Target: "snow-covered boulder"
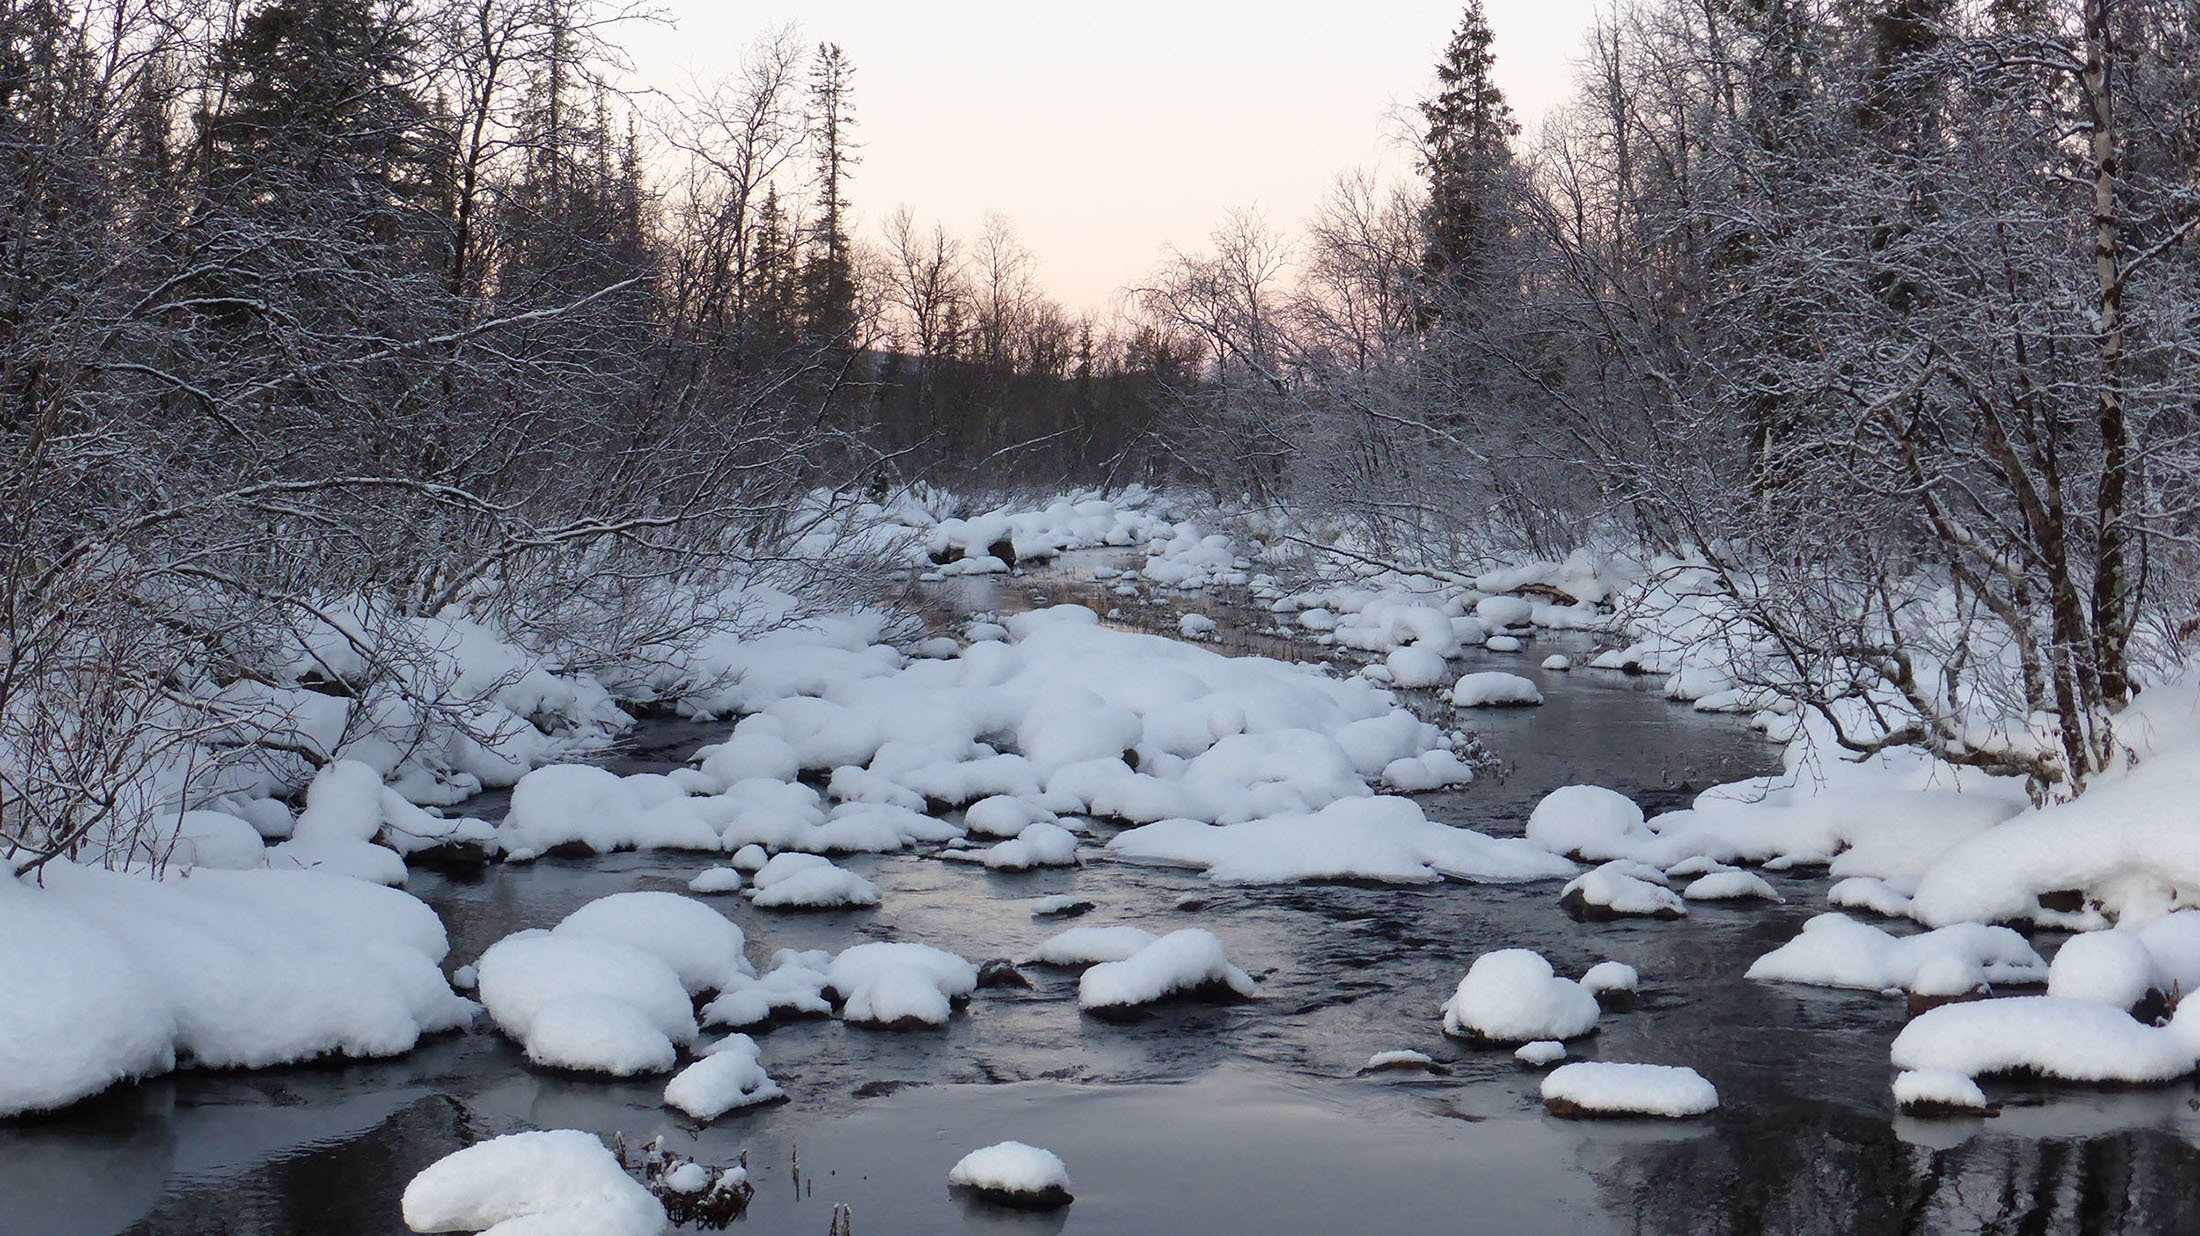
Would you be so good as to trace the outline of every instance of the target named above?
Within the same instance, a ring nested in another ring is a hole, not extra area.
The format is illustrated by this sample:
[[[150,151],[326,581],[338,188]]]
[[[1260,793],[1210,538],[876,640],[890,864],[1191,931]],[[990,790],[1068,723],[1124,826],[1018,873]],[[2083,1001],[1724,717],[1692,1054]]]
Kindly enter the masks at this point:
[[[1446,1035],[1492,1045],[1515,1045],[1538,1040],[1566,1040],[1591,1033],[1601,1013],[1597,999],[1578,982],[1556,976],[1547,960],[1530,949],[1506,949],[1487,953],[1476,959],[1441,1010]]]
[[[1687,908],[1682,898],[1660,882],[1663,875],[1652,868],[1624,860],[1615,860],[1573,879],[1561,889],[1560,905],[1570,916],[1582,921],[1606,921],[1628,917],[1644,917],[1670,921],[1687,915]]]
[[[1102,1014],[1122,1014],[1162,1000],[1184,998],[1242,999],[1252,997],[1256,988],[1250,976],[1230,962],[1220,941],[1208,931],[1185,928],[1154,940],[1122,960],[1101,963],[1088,968],[1080,978],[1078,1003],[1084,1011]]]
[[[906,942],[877,942],[854,946],[835,957],[826,972],[828,990],[838,997],[840,1017],[845,1021],[892,1029],[943,1026],[949,1020],[954,1003],[967,999],[977,986],[978,968],[955,954],[921,944]]]
[[[1392,683],[1400,688],[1415,689],[1433,688],[1442,684],[1449,677],[1447,661],[1441,651],[1424,644],[1415,644],[1395,649],[1389,653],[1385,663],[1389,670]]]
[[[1497,671],[1483,671],[1467,674],[1456,681],[1450,696],[1452,704],[1460,708],[1487,707],[1535,706],[1543,703],[1542,694],[1534,682],[1521,676]]]
[[[1514,1058],[1525,1067],[1539,1069],[1548,1068],[1567,1058],[1568,1050],[1563,1042],[1556,1040],[1539,1040],[1523,1044],[1514,1051]]]
[[[2153,954],[2140,932],[2112,929],[2080,934],[2063,943],[2049,967],[2048,996],[2092,1001],[2131,1011],[2149,1002],[2167,1009],[2170,985],[2160,978]]]
[[[1557,788],[1544,796],[1531,813],[1525,829],[1527,839],[1557,854],[1597,862],[1633,858],[1654,840],[1640,807],[1627,797],[1609,789],[1589,784]]]
[[[758,1046],[748,1035],[736,1033],[710,1046],[703,1057],[680,1072],[668,1083],[664,1093],[664,1102],[699,1121],[709,1121],[735,1109],[782,1100],[786,1095],[761,1066]]]
[[[402,1202],[403,1220],[414,1233],[480,1232],[487,1236],[659,1236],[668,1222],[663,1208],[638,1181],[634,1180],[593,1134],[571,1130],[513,1133],[455,1152],[424,1169],[407,1185]]]
[[[722,894],[739,892],[747,881],[739,869],[728,866],[713,866],[699,873],[689,881],[688,887],[691,892],[705,895]]]
[[[1592,966],[1580,980],[1582,986],[1594,996],[1601,1007],[1609,1011],[1623,1011],[1635,1006],[1639,984],[1639,976],[1635,968],[1620,962],[1608,960]]]
[[[1021,1209],[1050,1210],[1067,1206],[1074,1200],[1070,1190],[1070,1179],[1064,1162],[1052,1152],[1015,1141],[1005,1141],[965,1155],[949,1170],[950,1185],[969,1189],[988,1201]]]
[[[694,1042],[697,1032],[689,993],[678,972],[657,955],[621,942],[531,929],[510,935],[488,950],[477,963],[479,995],[501,1031],[522,1045],[533,1063],[549,1067],[626,1076],[670,1070],[678,1049]]]
[[[1544,1078],[1540,1093],[1548,1111],[1562,1118],[1609,1117],[1642,1117],[1681,1118],[1703,1114],[1716,1109],[1719,1102],[1715,1087],[1694,1070],[1685,1067],[1601,1062],[1576,1062],[1558,1068]]]
[[[604,896],[575,910],[553,928],[553,935],[614,942],[651,954],[672,968],[691,995],[721,990],[735,978],[752,972],[744,956],[745,938],[739,927],[707,904],[669,892],[639,891]]]

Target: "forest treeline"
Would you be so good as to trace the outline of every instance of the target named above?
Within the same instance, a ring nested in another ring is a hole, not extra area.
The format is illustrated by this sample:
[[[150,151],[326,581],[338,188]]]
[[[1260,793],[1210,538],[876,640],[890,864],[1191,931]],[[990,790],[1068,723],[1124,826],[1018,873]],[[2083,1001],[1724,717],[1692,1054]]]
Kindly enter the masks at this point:
[[[1526,134],[1493,81],[1498,46],[1470,2],[1413,127],[1420,176],[1404,185],[1355,174],[1292,236],[1244,214],[1128,286],[1119,314],[1077,317],[1053,302],[1005,221],[962,238],[875,201],[861,216],[861,73],[836,45],[771,35],[725,81],[676,99],[624,93],[625,0],[0,0],[0,826],[14,836],[75,836],[165,751],[266,729],[230,707],[235,689],[334,631],[358,654],[312,672],[317,688],[367,699],[363,675],[403,681],[411,619],[461,611],[572,670],[729,620],[721,584],[771,572],[829,599],[831,503],[933,478],[953,486],[1161,481],[1318,520],[1365,555],[1423,566],[1617,541],[1709,565],[1767,681],[1858,752],[1903,745],[2066,790],[2124,757],[2112,720],[2148,669],[2179,657],[2195,614],[2195,419],[2200,397],[2200,0],[1627,0],[1605,11],[1583,51],[1577,99]]]

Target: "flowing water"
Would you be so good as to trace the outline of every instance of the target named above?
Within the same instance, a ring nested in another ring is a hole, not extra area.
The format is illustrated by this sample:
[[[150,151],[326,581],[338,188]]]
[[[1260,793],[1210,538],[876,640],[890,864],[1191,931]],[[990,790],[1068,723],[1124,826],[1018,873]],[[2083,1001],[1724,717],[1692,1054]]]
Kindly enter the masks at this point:
[[[235,1233],[239,1236],[395,1236],[403,1184],[437,1157],[497,1133],[548,1126],[655,1135],[710,1162],[747,1154],[761,1191],[737,1231],[824,1234],[839,1203],[863,1236],[966,1232],[1114,1236],[1181,1233],[2200,1231],[2200,1106],[2192,1086],[2114,1093],[2003,1086],[1998,1120],[1918,1122],[1892,1113],[1886,1047],[1903,1017],[1899,1000],[1748,982],[1741,972],[1824,905],[1823,879],[1775,875],[1785,906],[1696,909],[1681,923],[1576,924],[1559,912],[1553,885],[1214,887],[1189,872],[1110,863],[1012,876],[906,855],[846,859],[885,891],[877,911],[775,916],[720,898],[757,947],[841,947],[861,937],[921,939],[977,959],[1020,956],[1063,923],[1029,916],[1029,898],[1070,891],[1099,904],[1077,923],[1210,928],[1262,985],[1251,1003],[1167,1008],[1127,1025],[1082,1017],[1072,975],[1027,966],[1031,989],[983,989],[944,1031],[893,1034],[810,1020],[763,1036],[764,1062],[793,1101],[694,1127],[661,1104],[662,1080],[612,1081],[537,1071],[489,1027],[433,1041],[403,1059],[237,1073],[191,1072],[123,1088],[55,1117],[0,1125],[0,1232],[8,1236]],[[1545,635],[1524,657],[1476,653],[1463,668],[1509,668],[1542,682],[1546,706],[1470,717],[1503,769],[1469,787],[1423,799],[1431,817],[1509,835],[1546,790],[1578,781],[1608,785],[1661,810],[1709,784],[1769,770],[1777,753],[1737,722],[1664,701],[1652,683],[1604,673],[1547,674],[1531,668],[1551,651],[1586,652],[1586,637]],[[1515,944],[1540,949],[1566,974],[1611,957],[1643,974],[1641,1007],[1609,1016],[1577,1056],[1693,1065],[1718,1085],[1724,1104],[1712,1117],[1686,1122],[1559,1122],[1542,1114],[1533,1075],[1504,1054],[1467,1051],[1441,1038],[1435,1010],[1476,954]],[[493,869],[475,881],[417,872],[408,887],[444,915],[456,964],[516,929],[548,925],[591,898],[631,889],[682,890],[703,857],[627,854]],[[1090,569],[1114,557],[1079,554],[1042,572],[943,584],[930,597],[938,612],[1002,612],[1073,599],[1145,630],[1173,630],[1177,610],[1118,597]],[[1053,1216],[1002,1211],[949,1194],[944,1173],[963,1151],[1011,1137],[1052,1148],[1068,1161],[1079,1200]],[[617,762],[623,772],[671,766],[726,727],[652,719]],[[1247,611],[1205,596],[1186,599],[1224,622],[1224,651],[1305,657],[1320,650],[1261,634]],[[1359,1077],[1370,1054],[1402,1047],[1437,1056],[1442,1073]]]

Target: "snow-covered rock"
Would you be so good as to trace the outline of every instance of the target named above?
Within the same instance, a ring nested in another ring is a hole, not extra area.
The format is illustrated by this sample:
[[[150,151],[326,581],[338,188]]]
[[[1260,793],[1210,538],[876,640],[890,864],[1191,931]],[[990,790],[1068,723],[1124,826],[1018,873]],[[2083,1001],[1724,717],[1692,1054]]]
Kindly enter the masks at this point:
[[[1057,1209],[1073,1202],[1068,1172],[1062,1160],[1055,1153],[1015,1141],[1005,1141],[967,1154],[949,1170],[949,1184],[974,1190],[978,1195],[996,1203],[1030,1209]]]
[[[760,976],[736,978],[702,1009],[701,1018],[704,1025],[743,1028],[761,1025],[781,1017],[829,1016],[834,1008],[824,994],[832,955],[822,950],[802,951],[783,949],[777,952],[769,969]]]
[[[1680,1118],[1703,1114],[1718,1108],[1717,1090],[1696,1071],[1684,1067],[1598,1061],[1566,1064],[1544,1077],[1540,1093],[1551,1114],[1562,1117],[1637,1116]]]
[[[1361,1068],[1360,1073],[1392,1071],[1428,1070],[1435,1064],[1433,1058],[1421,1051],[1402,1049],[1374,1053]]]
[[[1568,1051],[1564,1043],[1556,1040],[1538,1040],[1523,1044],[1514,1051],[1514,1058],[1523,1065],[1532,1068],[1548,1068],[1567,1058]]]
[[[670,1070],[678,1048],[693,1043],[697,1034],[689,992],[678,973],[658,955],[612,940],[530,929],[506,937],[484,953],[477,966],[480,997],[501,1031],[524,1046],[531,1061],[544,1066],[624,1076]]]
[[[706,903],[668,892],[640,891],[603,896],[573,911],[552,930],[554,935],[619,943],[653,955],[672,968],[691,995],[722,989],[735,978],[752,972],[744,956],[745,938],[739,927]]]
[[[882,898],[877,886],[856,873],[840,867],[820,855],[793,852],[775,855],[753,875],[749,892],[752,904],[760,908],[812,910],[877,906]]]
[[[760,1063],[758,1045],[746,1034],[734,1034],[712,1045],[705,1056],[678,1073],[665,1087],[664,1102],[697,1120],[709,1121],[735,1109],[776,1101],[785,1097],[784,1091],[770,1078]]]
[[[1140,928],[1124,925],[1072,927],[1043,941],[1032,953],[1030,960],[1036,964],[1071,967],[1126,960],[1153,943],[1159,937]]]
[[[1719,901],[1758,900],[1781,903],[1785,900],[1766,880],[1754,873],[1741,870],[1727,870],[1707,873],[1695,879],[1683,888],[1682,896],[1689,901]]]
[[[1941,1069],[1923,1069],[1901,1072],[1893,1084],[1893,1097],[1899,1109],[1908,1115],[1986,1115],[1991,1109],[1982,1090],[1972,1078],[1964,1073]]]
[[[664,1210],[643,1186],[631,1177],[593,1134],[571,1130],[513,1133],[455,1152],[418,1173],[407,1186],[401,1203],[404,1222],[415,1233],[481,1232],[485,1236],[659,1236],[667,1224]]]
[[[690,880],[688,887],[691,892],[706,895],[738,892],[744,887],[746,880],[740,869],[729,867],[710,867],[699,873]]]
[[[1497,671],[1481,671],[1468,674],[1458,679],[1452,690],[1450,698],[1453,705],[1461,708],[1474,707],[1535,706],[1543,703],[1542,694],[1534,682],[1521,676]]]
[[[1603,787],[1577,784],[1553,790],[1540,799],[1526,824],[1525,835],[1529,840],[1556,853],[1599,863],[1634,856],[1655,837],[1645,825],[1644,813],[1631,799]]]
[[[1688,910],[1682,898],[1657,880],[1663,876],[1654,869],[1625,860],[1615,860],[1574,878],[1561,889],[1560,904],[1571,916],[1584,921],[1599,921],[1627,917],[1645,917],[1668,920],[1684,917]]]
[[[874,942],[855,946],[835,956],[826,972],[828,989],[839,997],[842,1020],[893,1029],[946,1025],[955,1002],[966,999],[977,987],[977,967],[957,955],[925,945],[908,942]]]
[[[1473,1041],[1510,1046],[1539,1040],[1565,1040],[1588,1034],[1595,1028],[1601,1011],[1596,998],[1578,982],[1556,976],[1547,960],[1530,949],[1506,949],[1487,953],[1476,959],[1441,1010],[1445,1034]]]
[[[1256,988],[1250,976],[1230,963],[1219,939],[1201,929],[1184,929],[1156,939],[1121,960],[1106,962],[1089,967],[1080,978],[1078,1004],[1088,1012],[1107,1013],[1123,1012],[1170,998],[1195,997],[1251,998]]]
[[[1914,1018],[1895,1039],[1889,1054],[1895,1066],[1907,1070],[1944,1070],[1972,1078],[2010,1073],[2030,1073],[2070,1082],[2144,1084],[2171,1081],[2191,1074],[2200,1060],[2200,1002],[2186,1002],[2166,1027],[2148,1026],[2120,1009],[2096,1001],[2040,996],[1994,999],[1945,1005]]]
[[[1966,923],[1901,938],[1837,912],[1814,916],[1793,940],[1754,961],[1747,973],[1749,978],[1855,989],[1918,991],[1921,978],[1937,977],[1930,971],[1940,970],[1939,981],[1922,985],[1938,988],[1957,987],[1956,991],[1938,990],[1918,994],[1951,995],[1970,990],[1969,983],[2017,983],[2042,981],[2049,969],[2022,936],[2006,928]]]

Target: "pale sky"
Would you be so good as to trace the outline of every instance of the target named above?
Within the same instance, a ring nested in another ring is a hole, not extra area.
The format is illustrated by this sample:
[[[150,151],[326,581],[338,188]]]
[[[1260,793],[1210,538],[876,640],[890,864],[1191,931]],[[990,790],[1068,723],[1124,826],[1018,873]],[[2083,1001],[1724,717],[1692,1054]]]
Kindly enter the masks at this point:
[[[1357,167],[1406,168],[1393,118],[1422,98],[1461,9],[1455,0],[1111,0],[1079,5],[1038,0],[666,0],[674,28],[629,30],[625,38],[643,82],[668,88],[725,75],[761,31],[792,21],[810,42],[837,41],[854,63],[861,160],[851,187],[859,235],[876,242],[881,221],[903,203],[971,238],[988,212],[1003,214],[1039,260],[1041,281],[1072,311],[1106,308],[1115,292],[1155,268],[1167,244],[1196,249],[1230,208],[1258,208],[1280,227],[1295,229],[1342,174]],[[1496,38],[1499,82],[1528,130],[1564,96],[1596,0],[1485,0]]]

